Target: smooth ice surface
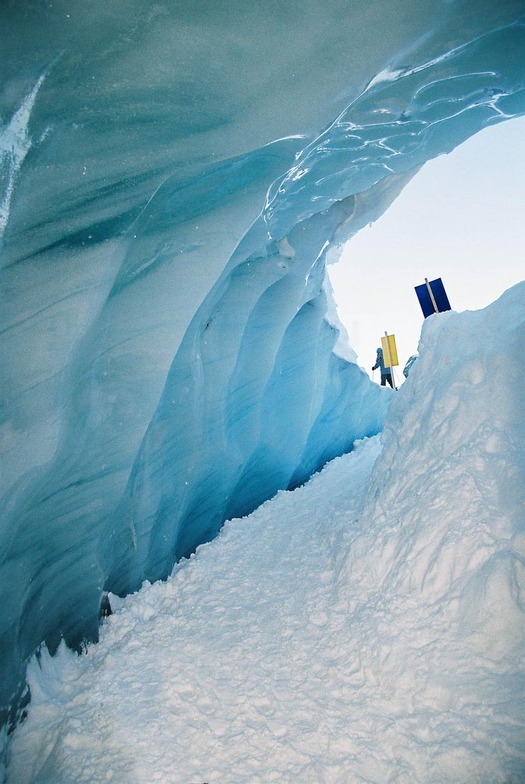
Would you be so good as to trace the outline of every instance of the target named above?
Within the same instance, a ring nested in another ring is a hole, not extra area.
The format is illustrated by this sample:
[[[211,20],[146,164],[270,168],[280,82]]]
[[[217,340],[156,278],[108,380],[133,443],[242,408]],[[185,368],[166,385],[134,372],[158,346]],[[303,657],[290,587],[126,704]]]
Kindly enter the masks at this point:
[[[525,337],[525,281],[483,311],[440,314],[425,321],[418,360],[389,410],[384,435],[359,442],[355,451],[332,462],[301,489],[280,493],[248,517],[228,522],[217,539],[177,566],[168,582],[145,585],[139,593],[114,603],[117,611],[102,626],[100,642],[80,658],[63,647],[56,656],[33,661],[28,672],[33,696],[27,721],[15,731],[8,780],[14,784],[97,784],[102,780],[123,784],[207,782],[303,782],[307,784],[435,784],[522,784],[525,774],[525,465],[524,392],[516,356]]]
[[[114,0],[99,7],[63,0],[46,3],[5,1],[0,10],[1,299],[0,306],[0,432],[2,515],[0,526],[0,719],[16,706],[27,660],[44,639],[53,650],[64,637],[70,645],[96,636],[104,591],[124,594],[169,573],[175,561],[215,535],[226,518],[244,515],[281,488],[296,487],[327,460],[350,449],[354,440],[380,431],[391,396],[370,383],[355,365],[347,362],[331,317],[324,267],[334,248],[382,212],[426,160],[449,150],[482,127],[525,112],[523,3],[519,0],[468,2],[437,0],[241,2]]]

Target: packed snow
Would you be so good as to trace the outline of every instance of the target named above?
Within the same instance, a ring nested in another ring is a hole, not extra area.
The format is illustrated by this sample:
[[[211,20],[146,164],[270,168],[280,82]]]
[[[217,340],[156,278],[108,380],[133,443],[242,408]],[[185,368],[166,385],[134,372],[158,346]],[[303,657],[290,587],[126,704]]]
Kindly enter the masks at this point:
[[[53,659],[45,651],[31,663],[28,674],[32,697],[27,720],[15,731],[10,750],[8,784],[152,784],[266,784],[270,782],[315,784],[521,784],[525,779],[525,433],[522,356],[525,333],[525,281],[483,311],[438,314],[425,321],[416,364],[391,405],[383,436],[360,440],[350,454],[336,459],[294,492],[280,492],[248,517],[227,521],[218,538],[176,566],[171,577],[122,600],[110,596],[115,611],[102,626],[101,640],[78,657],[63,646]]]

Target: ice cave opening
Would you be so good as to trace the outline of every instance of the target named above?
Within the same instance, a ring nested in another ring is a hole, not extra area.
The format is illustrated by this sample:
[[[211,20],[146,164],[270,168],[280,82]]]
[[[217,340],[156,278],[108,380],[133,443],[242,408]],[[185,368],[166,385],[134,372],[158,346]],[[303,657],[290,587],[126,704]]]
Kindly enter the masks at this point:
[[[330,459],[350,451],[355,441],[380,432],[394,393],[379,389],[342,349],[324,269],[330,255],[386,210],[426,161],[451,150],[481,129],[525,114],[525,20],[522,0],[387,0],[210,3],[204,0],[117,0],[94,11],[88,3],[6,1],[0,8],[0,186],[1,282],[0,297],[0,498],[0,722],[19,719],[27,664],[43,644],[55,652],[63,641],[77,649],[99,635],[101,603],[108,592],[121,596],[168,577],[175,563],[215,536],[227,519],[244,516],[280,490],[298,487]]]
[[[485,307],[524,277],[522,249],[525,245],[525,226],[522,216],[525,205],[525,118],[517,118],[485,129],[461,144],[450,153],[429,161],[407,185],[387,211],[375,222],[362,230],[348,242],[338,262],[327,267],[337,306],[337,313],[347,332],[350,344],[357,354],[357,362],[369,375],[378,342],[386,330],[395,334],[400,364],[395,370],[396,382],[403,384],[403,364],[417,349],[423,316],[413,288],[426,278],[443,278],[454,311],[474,310]]]

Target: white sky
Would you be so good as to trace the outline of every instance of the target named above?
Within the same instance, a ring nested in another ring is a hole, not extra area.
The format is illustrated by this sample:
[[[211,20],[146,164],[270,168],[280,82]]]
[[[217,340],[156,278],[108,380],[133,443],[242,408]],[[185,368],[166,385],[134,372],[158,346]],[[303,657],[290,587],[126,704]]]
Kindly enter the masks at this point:
[[[347,244],[339,263],[328,268],[340,317],[348,332],[350,344],[358,354],[358,362],[372,377],[371,368],[375,361],[375,351],[385,331],[395,334],[400,366],[394,371],[398,382],[403,381],[402,370],[408,357],[416,352],[423,318],[414,288],[428,279],[442,278],[452,309],[459,311],[480,309],[498,298],[506,289],[525,278],[525,118],[518,118],[483,130],[452,152],[427,163],[385,214],[373,225],[364,229]]]

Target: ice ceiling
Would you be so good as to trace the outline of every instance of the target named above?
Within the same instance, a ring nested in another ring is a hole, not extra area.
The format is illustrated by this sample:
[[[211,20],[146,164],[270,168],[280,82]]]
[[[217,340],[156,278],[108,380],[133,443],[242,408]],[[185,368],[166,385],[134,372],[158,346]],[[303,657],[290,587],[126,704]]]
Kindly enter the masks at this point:
[[[424,161],[451,149],[482,127],[525,112],[525,4],[517,1],[385,0],[204,1],[116,0],[102,5],[68,0],[20,3],[6,0],[1,9],[1,323],[0,483],[3,500],[0,558],[1,707],[4,718],[18,706],[26,660],[44,640],[53,649],[62,636],[73,646],[96,636],[104,590],[123,594],[168,574],[174,562],[214,535],[225,519],[247,513],[278,489],[298,485],[327,460],[351,448],[353,439],[379,431],[390,398],[335,348],[339,332],[326,318],[330,295],[325,284],[325,262],[347,238],[382,213]]]

